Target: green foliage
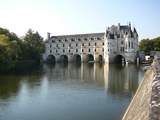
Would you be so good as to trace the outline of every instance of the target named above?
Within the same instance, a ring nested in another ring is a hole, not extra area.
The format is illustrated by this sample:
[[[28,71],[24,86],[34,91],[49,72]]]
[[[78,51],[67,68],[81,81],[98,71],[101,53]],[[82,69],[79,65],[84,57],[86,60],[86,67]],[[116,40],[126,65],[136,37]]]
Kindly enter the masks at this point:
[[[18,64],[17,63],[24,61],[31,61],[31,63],[40,63],[41,58],[42,58],[41,56],[44,50],[44,46],[43,39],[39,34],[38,32],[35,32],[30,29],[26,34],[24,38],[25,39],[19,39],[16,35],[16,34],[10,32],[6,29],[0,28],[0,71],[6,71],[10,70],[15,69]],[[34,61],[36,62],[33,62]]]
[[[160,37],[156,37],[158,38],[150,39],[145,39],[141,40],[139,46],[140,50],[145,52],[146,54],[150,52],[151,51],[160,51]]]
[[[44,46],[43,39],[39,34],[38,32],[35,32],[30,29],[29,30],[26,34],[24,38],[23,51],[24,51],[23,56],[24,54],[23,58],[25,59],[34,60],[38,62],[40,62],[40,61],[42,57],[43,56],[41,56],[44,51]]]

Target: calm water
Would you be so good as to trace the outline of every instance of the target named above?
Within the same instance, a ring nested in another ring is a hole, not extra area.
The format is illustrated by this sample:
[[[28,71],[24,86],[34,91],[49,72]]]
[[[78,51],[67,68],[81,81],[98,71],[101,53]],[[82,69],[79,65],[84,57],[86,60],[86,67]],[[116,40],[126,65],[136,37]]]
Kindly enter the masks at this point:
[[[122,67],[113,65],[87,64],[76,65],[76,64],[57,64],[53,66],[43,66],[43,68],[38,70],[21,74],[7,75],[0,75],[0,120],[120,120],[122,117],[142,78],[144,74],[140,67],[137,67],[133,65],[129,65],[128,67]]]

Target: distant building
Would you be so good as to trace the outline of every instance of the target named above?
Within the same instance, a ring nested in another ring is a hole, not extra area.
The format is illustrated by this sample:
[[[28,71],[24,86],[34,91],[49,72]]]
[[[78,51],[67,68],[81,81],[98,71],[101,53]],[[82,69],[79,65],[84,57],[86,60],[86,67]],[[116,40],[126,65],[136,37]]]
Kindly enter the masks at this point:
[[[54,36],[50,36],[49,32],[48,34],[48,38],[45,42],[45,48],[46,46],[45,52],[42,58],[46,61],[51,59],[55,61],[60,61],[64,60],[70,62],[74,61],[79,60],[83,62],[89,62],[87,61],[94,62],[111,62],[109,63],[126,61],[130,63],[130,62],[134,62],[136,58],[136,54],[138,49],[138,34],[135,28],[131,29],[131,24],[127,25],[123,25],[118,24],[117,26],[111,25],[113,26],[106,28],[106,32],[100,33],[82,34],[70,35]]]

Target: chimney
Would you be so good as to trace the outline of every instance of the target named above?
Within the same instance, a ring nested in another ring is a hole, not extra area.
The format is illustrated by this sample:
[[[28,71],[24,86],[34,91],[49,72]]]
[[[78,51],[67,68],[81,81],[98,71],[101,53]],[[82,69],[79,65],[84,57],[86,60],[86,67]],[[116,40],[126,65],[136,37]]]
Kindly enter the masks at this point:
[[[47,32],[47,38],[50,39],[50,34],[52,33]]]
[[[120,23],[118,23],[118,29],[120,29]]]
[[[129,26],[131,29],[131,22],[129,22]]]

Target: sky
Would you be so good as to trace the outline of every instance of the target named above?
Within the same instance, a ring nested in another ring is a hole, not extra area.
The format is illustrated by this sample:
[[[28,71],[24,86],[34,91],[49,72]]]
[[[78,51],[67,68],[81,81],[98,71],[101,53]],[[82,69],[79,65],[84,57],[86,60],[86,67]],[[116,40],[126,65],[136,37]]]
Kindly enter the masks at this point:
[[[16,33],[20,37],[25,35],[29,28],[39,32],[41,36],[43,36],[45,40],[47,36],[47,32],[50,32],[52,36],[56,35],[75,34],[88,33],[105,32],[106,28],[112,25],[116,25],[119,23],[123,25],[127,24],[131,21],[132,26],[136,28],[139,35],[139,39],[148,38],[152,38],[160,36],[160,0],[0,0],[0,27],[6,28],[12,32]]]

